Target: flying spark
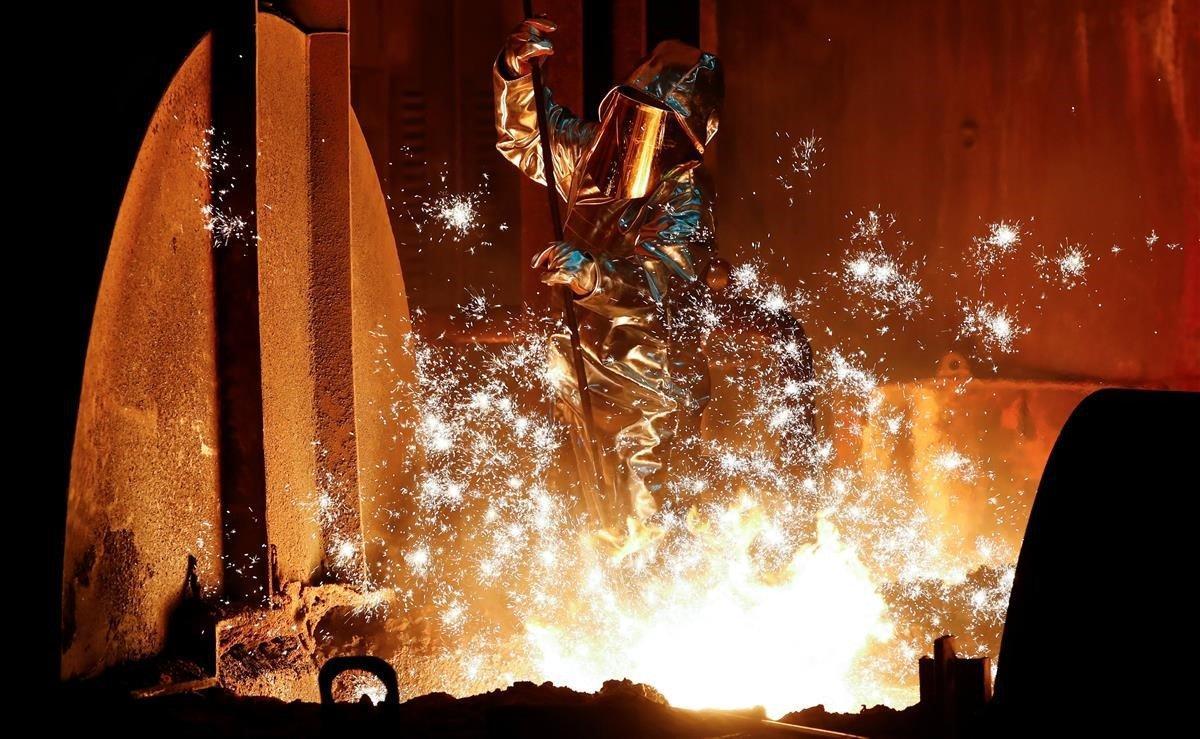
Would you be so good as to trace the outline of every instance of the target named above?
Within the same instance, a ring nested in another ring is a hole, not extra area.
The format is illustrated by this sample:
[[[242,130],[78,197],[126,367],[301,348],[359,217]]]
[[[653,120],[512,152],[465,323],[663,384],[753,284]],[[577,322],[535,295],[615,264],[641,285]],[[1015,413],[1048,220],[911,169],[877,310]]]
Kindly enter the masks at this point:
[[[480,197],[478,193],[440,195],[426,205],[426,215],[435,220],[454,241],[459,241],[479,229],[478,212]]]
[[[987,531],[1010,532],[1023,526],[1027,500],[995,471],[1005,463],[979,453],[978,439],[961,438],[917,448],[912,441],[922,422],[922,398],[897,399],[897,387],[913,387],[843,324],[865,316],[887,331],[917,317],[947,326],[940,338],[969,340],[983,356],[1013,354],[1029,330],[1017,317],[1024,295],[1006,296],[1004,305],[985,299],[983,290],[946,297],[943,313],[921,281],[926,264],[910,258],[893,216],[881,208],[847,217],[849,244],[830,259],[828,287],[799,288],[778,283],[770,242],[755,243],[731,271],[729,292],[765,316],[824,307],[805,327],[818,345],[813,378],[796,379],[781,369],[808,349],[794,337],[727,338],[733,328],[719,300],[700,300],[672,315],[673,328],[694,331],[727,356],[713,377],[714,398],[703,434],[679,443],[690,469],[669,479],[658,512],[623,531],[596,533],[577,505],[580,493],[571,471],[571,427],[548,411],[561,388],[573,386],[571,370],[545,361],[559,322],[531,309],[515,316],[497,315],[497,298],[471,293],[454,318],[462,325],[493,318],[512,338],[505,344],[456,343],[416,336],[406,344],[372,333],[382,348],[399,344],[416,368],[414,381],[396,380],[386,423],[405,450],[405,469],[392,470],[402,503],[385,508],[374,523],[394,533],[397,541],[379,566],[384,581],[403,585],[396,621],[428,628],[396,659],[415,666],[427,688],[464,695],[502,687],[517,679],[550,680],[580,689],[595,689],[602,680],[622,675],[654,685],[675,705],[712,708],[764,703],[773,715],[809,702],[846,710],[882,702],[904,706],[918,699],[912,662],[944,628],[958,628],[969,652],[996,654],[1017,552],[999,535],[957,536],[928,502],[939,494],[976,494],[977,513]],[[1006,261],[1022,246],[1022,223],[1000,220],[975,240],[969,258],[982,274]],[[479,202],[467,195],[428,203],[427,219],[460,238],[480,227]],[[1041,264],[1048,278],[1068,288],[1083,282],[1096,260],[1083,246],[1067,243]],[[914,457],[910,471],[862,461],[876,452],[885,463],[892,448]],[[819,152],[819,140],[797,143],[795,176],[811,177],[804,158]],[[337,517],[339,502],[327,496],[315,499],[313,515]],[[375,370],[391,378],[399,375],[381,350]],[[971,378],[936,378],[960,391]],[[357,560],[360,547],[332,553]]]
[[[973,237],[972,241],[971,256],[978,275],[982,278],[1016,252],[1022,241],[1021,223],[1002,220],[989,225],[987,235]]]
[[[1040,278],[1046,281],[1056,283],[1069,290],[1086,283],[1086,275],[1089,265],[1090,256],[1086,248],[1081,245],[1066,242],[1059,245],[1057,254],[1052,258],[1043,254],[1035,259],[1035,265]]]
[[[987,354],[995,352],[1008,354],[1013,352],[1016,340],[1028,333],[1029,329],[1018,322],[1015,314],[1006,307],[998,307],[989,302],[974,303],[969,301],[960,301],[963,317],[959,327],[957,339],[974,338],[977,342],[980,349]]]

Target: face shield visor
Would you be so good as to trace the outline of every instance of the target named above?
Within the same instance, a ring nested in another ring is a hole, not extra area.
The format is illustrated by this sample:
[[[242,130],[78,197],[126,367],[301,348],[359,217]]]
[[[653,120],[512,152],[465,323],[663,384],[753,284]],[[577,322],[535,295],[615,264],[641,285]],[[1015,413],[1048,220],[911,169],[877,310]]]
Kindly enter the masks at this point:
[[[579,204],[596,204],[614,200],[642,198],[651,193],[666,172],[685,164],[700,164],[701,154],[672,109],[653,97],[632,87],[620,86],[611,91],[603,102],[600,129],[584,161],[572,200]]]

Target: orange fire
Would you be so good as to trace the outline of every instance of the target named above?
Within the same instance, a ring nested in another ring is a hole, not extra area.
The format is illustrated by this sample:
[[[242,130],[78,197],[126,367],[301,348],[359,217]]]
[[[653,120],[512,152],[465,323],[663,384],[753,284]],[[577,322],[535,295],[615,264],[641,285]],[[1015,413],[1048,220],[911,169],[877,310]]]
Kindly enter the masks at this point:
[[[889,640],[892,631],[885,605],[869,572],[832,523],[820,519],[815,541],[798,549],[779,569],[767,570],[755,549],[772,545],[780,533],[764,510],[747,497],[704,522],[694,510],[685,525],[693,541],[681,550],[662,553],[658,536],[646,534],[615,557],[593,561],[579,595],[525,626],[540,678],[586,690],[596,689],[616,675],[654,686],[675,705],[694,708],[741,708],[762,705],[774,716],[796,707],[797,696],[817,696],[833,709],[849,709],[858,705],[851,666],[869,642]],[[621,574],[632,574],[640,591],[635,598],[621,591]]]

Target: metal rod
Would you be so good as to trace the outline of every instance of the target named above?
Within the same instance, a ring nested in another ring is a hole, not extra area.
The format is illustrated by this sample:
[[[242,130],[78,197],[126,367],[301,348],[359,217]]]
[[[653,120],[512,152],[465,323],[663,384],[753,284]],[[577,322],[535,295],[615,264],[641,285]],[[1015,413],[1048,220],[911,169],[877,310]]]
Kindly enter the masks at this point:
[[[571,345],[574,373],[580,397],[580,406],[586,446],[591,454],[598,487],[607,494],[612,492],[608,487],[605,476],[601,451],[597,446],[591,397],[586,378],[586,373],[578,326],[578,322],[574,307],[574,294],[568,286],[560,286],[559,291]],[[540,62],[531,59],[532,82],[534,89],[536,112],[542,158],[543,175],[547,189],[549,207],[556,241],[564,241],[563,220],[559,205],[556,179]],[[588,490],[585,482],[584,487],[588,505],[602,526],[608,526],[607,512],[601,502],[595,499],[595,492]],[[528,19],[534,18],[532,0],[523,0],[524,15]]]

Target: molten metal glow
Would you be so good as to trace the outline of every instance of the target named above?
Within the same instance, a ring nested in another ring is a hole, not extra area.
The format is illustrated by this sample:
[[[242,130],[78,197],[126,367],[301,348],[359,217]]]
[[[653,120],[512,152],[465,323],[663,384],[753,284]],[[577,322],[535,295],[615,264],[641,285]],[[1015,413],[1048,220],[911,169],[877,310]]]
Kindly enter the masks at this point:
[[[867,348],[866,336],[897,340],[905,326],[924,319],[944,327],[939,337],[979,362],[1015,353],[1029,329],[1017,317],[1032,296],[990,293],[983,277],[1008,269],[1030,236],[1019,222],[998,221],[967,245],[965,260],[946,277],[970,276],[943,300],[941,315],[923,283],[925,263],[909,258],[892,214],[846,215],[849,231],[818,287],[785,288],[769,279],[768,248],[755,241],[733,269],[728,291],[770,316],[789,310],[804,323],[816,346],[814,380],[802,382],[779,373],[780,360],[797,357],[795,342],[723,336],[724,315],[714,302],[682,311],[673,320],[692,328],[728,359],[715,377],[711,429],[677,454],[688,461],[650,521],[631,521],[624,532],[595,532],[578,510],[579,492],[570,472],[569,430],[548,411],[556,387],[573,382],[546,361],[548,336],[562,327],[531,310],[508,321],[511,344],[454,346],[376,331],[376,372],[399,376],[388,358],[397,347],[413,356],[416,382],[398,381],[384,418],[405,448],[401,510],[379,510],[378,528],[390,532],[378,582],[366,582],[363,611],[397,636],[392,657],[406,689],[471,694],[530,679],[595,690],[603,680],[625,677],[651,684],[677,705],[726,709],[762,705],[773,715],[823,702],[832,710],[881,703],[902,707],[917,700],[915,661],[943,631],[955,631],[967,653],[996,655],[1016,554],[1007,533],[1024,527],[1030,480],[1004,478],[1003,460],[989,456],[982,438],[934,438],[919,448],[913,444],[922,424],[940,429],[951,421],[932,399],[936,392],[963,394],[971,378],[937,378],[930,384],[897,382],[886,355]],[[457,242],[486,227],[479,215],[481,193],[441,196],[390,206],[419,229],[431,222]],[[1029,253],[1047,290],[1079,286],[1100,257],[1067,241],[1051,256]],[[820,139],[791,140],[784,187],[819,170]],[[328,524],[348,514],[330,479],[326,490],[311,491],[310,516]],[[218,199],[202,211],[217,244],[237,234],[240,224],[222,222]],[[326,554],[346,568],[362,559],[362,543],[339,539]],[[494,306],[480,293],[461,307],[465,325],[484,320]],[[206,173],[229,166],[220,146],[197,149],[197,165]],[[966,501],[977,524],[969,536],[956,528]],[[351,685],[378,701],[378,687]],[[1151,230],[1145,244],[1153,250],[1160,237]]]
[[[411,428],[422,464],[413,466],[412,510],[396,534],[402,543],[387,580],[405,585],[397,618],[422,614],[439,632],[421,673],[423,689],[469,694],[528,678],[595,690],[603,680],[626,677],[653,685],[677,706],[732,708],[763,705],[774,715],[818,702],[848,710],[862,703],[904,705],[916,699],[913,664],[949,614],[967,613],[989,649],[1006,600],[1012,549],[989,537],[980,538],[965,555],[922,507],[910,479],[890,474],[866,474],[839,458],[833,438],[822,431],[794,446],[780,443],[806,428],[806,404],[812,402],[839,421],[877,429],[886,443],[896,443],[908,425],[882,394],[887,379],[864,351],[830,347],[820,354],[811,387],[779,375],[775,356],[795,354],[797,346],[738,343],[732,347],[744,361],[725,381],[752,390],[734,413],[735,432],[703,439],[689,451],[696,464],[676,481],[655,518],[598,536],[577,512],[574,484],[562,470],[568,432],[540,411],[557,381],[545,368],[548,327],[532,314],[513,320],[514,342],[504,346],[443,347],[417,342],[412,345],[418,368],[417,421]],[[787,296],[750,262],[736,268],[732,287],[768,311],[805,305],[803,295]],[[929,457],[929,478],[949,484],[977,478],[980,462],[958,448],[943,447]],[[720,313],[701,308],[692,318],[713,331],[720,329]],[[954,611],[933,606],[932,586]],[[714,348],[728,340],[712,334]]]
[[[753,553],[754,546],[779,546],[785,537],[752,502],[744,501],[703,528],[699,550],[676,551],[643,573],[636,607],[615,591],[601,570],[593,573],[570,621],[535,620],[526,624],[540,674],[553,682],[593,690],[616,674],[657,687],[675,705],[698,708],[764,706],[771,715],[779,716],[796,706],[796,695],[819,696],[834,710],[857,707],[851,671],[856,656],[871,643],[891,638],[884,601],[865,566],[828,521],[819,521],[816,540],[798,549],[778,572],[765,572]]]
[[[1004,483],[977,438],[944,438],[919,449],[911,447],[926,400],[896,396],[886,357],[864,349],[862,335],[883,335],[919,320],[938,320],[975,360],[1014,354],[1028,329],[1016,315],[1027,295],[1007,294],[997,303],[983,281],[968,283],[950,302],[959,314],[929,315],[935,303],[921,283],[924,263],[904,257],[908,247],[891,215],[878,210],[847,217],[851,233],[826,286],[788,291],[771,280],[759,245],[732,270],[728,290],[768,315],[787,310],[799,316],[819,343],[813,382],[780,376],[780,359],[797,355],[795,344],[726,336],[718,305],[702,305],[677,315],[732,359],[714,381],[725,424],[678,452],[690,460],[651,520],[631,522],[624,532],[596,533],[579,511],[566,428],[546,411],[556,386],[573,381],[546,363],[547,336],[559,326],[532,312],[507,320],[515,340],[505,345],[442,346],[417,340],[407,344],[419,370],[415,387],[397,385],[397,399],[417,405],[416,421],[398,414],[392,421],[412,435],[410,508],[385,514],[394,527],[397,553],[383,577],[400,595],[389,618],[431,625],[423,652],[401,647],[395,658],[420,689],[472,694],[529,678],[593,691],[606,679],[627,678],[653,685],[675,705],[722,708],[764,705],[772,715],[818,703],[840,710],[881,703],[902,707],[917,700],[915,661],[943,631],[955,631],[968,653],[996,655],[1016,554],[1010,534],[1025,525],[1027,479]],[[1026,236],[1018,223],[999,222],[977,239],[960,272],[971,277],[1008,268]],[[1082,245],[1067,245],[1043,263],[1048,279],[1039,288],[1071,289],[1095,260]],[[817,303],[835,305],[860,333],[848,334],[814,320],[809,311]],[[472,296],[460,310],[465,323],[482,320],[491,306],[484,295]],[[956,527],[964,515],[955,501],[969,501],[977,532],[965,537]],[[911,471],[871,462],[911,459]],[[809,426],[810,409],[819,409],[821,424]],[[968,376],[947,389],[964,393]]]

